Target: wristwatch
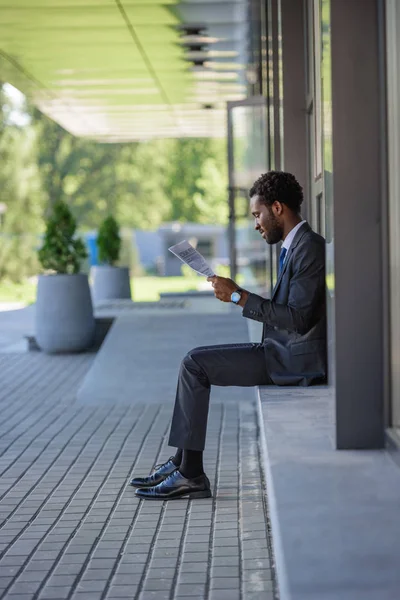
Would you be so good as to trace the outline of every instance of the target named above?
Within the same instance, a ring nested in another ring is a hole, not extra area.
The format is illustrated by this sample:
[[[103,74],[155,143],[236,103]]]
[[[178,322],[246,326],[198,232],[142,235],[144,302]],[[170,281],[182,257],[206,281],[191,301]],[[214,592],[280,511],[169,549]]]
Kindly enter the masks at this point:
[[[237,304],[239,303],[241,299],[241,295],[243,291],[241,288],[237,288],[231,295],[231,302]]]

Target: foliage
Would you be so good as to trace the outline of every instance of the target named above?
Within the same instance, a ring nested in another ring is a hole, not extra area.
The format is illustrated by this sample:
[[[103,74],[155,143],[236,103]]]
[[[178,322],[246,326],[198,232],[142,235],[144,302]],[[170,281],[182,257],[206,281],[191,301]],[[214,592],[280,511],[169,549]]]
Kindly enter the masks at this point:
[[[37,140],[35,133],[31,128],[22,128],[10,122],[9,117],[12,108],[9,100],[0,85],[0,203],[1,210],[0,219],[0,279],[8,279],[12,281],[21,282],[26,278],[37,273],[38,267],[36,248],[38,244],[38,237],[42,230],[42,214],[43,206],[38,169],[35,161]]]
[[[99,258],[100,262],[110,265],[114,265],[118,261],[121,248],[121,237],[119,233],[119,227],[117,222],[113,216],[109,215],[100,226],[97,239],[97,244],[99,252]]]
[[[171,149],[167,168],[166,191],[171,203],[169,219],[173,221],[188,221],[202,223],[226,223],[227,190],[226,154],[225,141],[204,138],[206,139],[188,139],[176,140]]]
[[[131,288],[133,292],[132,296],[134,301],[138,302],[143,301],[158,301],[160,297],[160,293],[167,292],[184,292],[189,290],[198,289],[204,283],[204,279],[194,274],[189,277],[135,277],[131,279]],[[0,302],[12,302],[19,301],[25,304],[33,303],[36,298],[36,283],[33,281],[27,281],[23,284],[17,284],[7,281],[0,281]]]
[[[35,109],[33,113],[33,124],[40,140],[38,147],[38,165],[44,192],[49,203],[59,200],[67,201],[74,209],[77,220],[84,229],[98,228],[107,214],[114,214],[121,226],[139,229],[156,229],[162,222],[175,220],[205,223],[225,223],[227,216],[227,182],[225,141],[207,139],[163,139],[139,143],[117,144],[98,143],[87,139],[76,138]]]
[[[0,82],[0,206],[5,205],[6,213],[0,216],[0,280],[22,281],[38,272],[37,250],[44,227],[42,215],[61,200],[71,206],[80,229],[84,231],[97,229],[108,214],[113,214],[121,228],[156,230],[163,222],[172,221],[225,224],[227,219],[227,182],[225,141],[210,139],[164,139],[123,144],[107,144],[73,136],[26,101],[22,119],[13,119],[12,115],[17,112],[12,97],[4,93]]]
[[[76,229],[76,222],[68,206],[63,202],[59,201],[53,205],[52,214],[48,219],[43,245],[38,254],[41,263],[44,269],[54,271],[59,274],[74,274],[79,272],[82,261],[87,257],[87,252],[84,244],[82,240],[75,237]]]
[[[32,277],[21,283],[17,283],[7,279],[0,280],[0,303],[20,303],[24,305],[34,304],[37,294],[37,282],[35,277]]]

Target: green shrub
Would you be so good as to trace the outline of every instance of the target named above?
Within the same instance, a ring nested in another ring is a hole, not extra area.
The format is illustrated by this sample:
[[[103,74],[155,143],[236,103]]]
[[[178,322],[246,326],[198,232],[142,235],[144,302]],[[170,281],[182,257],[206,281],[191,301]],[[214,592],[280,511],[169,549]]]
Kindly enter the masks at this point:
[[[97,244],[99,252],[99,261],[104,264],[113,265],[118,261],[121,248],[121,238],[118,224],[113,216],[108,216],[103,222],[100,227],[97,239]]]
[[[83,241],[75,236],[76,230],[76,222],[68,206],[62,201],[55,203],[52,209],[52,213],[46,223],[46,231],[42,248],[38,252],[39,259],[44,269],[54,271],[59,274],[74,274],[79,272],[83,260],[87,257],[87,253],[85,245]]]

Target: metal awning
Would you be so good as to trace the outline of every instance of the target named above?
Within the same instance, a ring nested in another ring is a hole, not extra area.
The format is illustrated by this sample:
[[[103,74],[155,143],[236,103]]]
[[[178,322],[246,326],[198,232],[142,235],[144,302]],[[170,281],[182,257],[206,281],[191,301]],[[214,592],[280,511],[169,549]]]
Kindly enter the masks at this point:
[[[169,0],[0,0],[0,77],[28,95],[41,110],[73,134],[103,141],[125,141],[164,137],[225,136],[225,101],[243,99],[246,95],[245,69],[248,61],[248,0],[188,0],[181,2]]]

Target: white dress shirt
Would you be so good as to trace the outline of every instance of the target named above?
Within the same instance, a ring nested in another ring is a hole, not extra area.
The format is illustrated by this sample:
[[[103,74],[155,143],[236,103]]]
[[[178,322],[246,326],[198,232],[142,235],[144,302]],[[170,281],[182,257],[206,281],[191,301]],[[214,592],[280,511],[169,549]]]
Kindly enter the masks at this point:
[[[295,226],[288,234],[282,244],[282,248],[285,248],[287,251],[284,262],[285,262],[288,255],[288,252],[295,236],[300,227],[305,223],[306,223],[306,220],[303,220]]]

